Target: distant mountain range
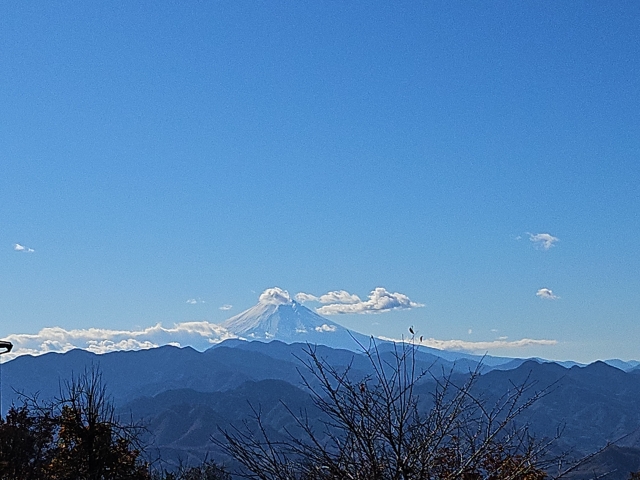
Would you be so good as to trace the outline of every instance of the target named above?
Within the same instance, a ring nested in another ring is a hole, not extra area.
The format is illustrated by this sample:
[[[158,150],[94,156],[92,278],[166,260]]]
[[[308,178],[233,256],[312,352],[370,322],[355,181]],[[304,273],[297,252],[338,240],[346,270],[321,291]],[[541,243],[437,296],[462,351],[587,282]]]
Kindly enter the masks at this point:
[[[350,367],[352,376],[363,376],[370,372],[370,364],[361,349],[375,345],[383,359],[390,359],[396,346],[390,342],[376,341],[331,322],[289,298],[263,298],[256,306],[227,320],[223,326],[242,339],[227,340],[203,352],[170,346],[138,351],[122,351],[98,355],[82,350],[73,350],[63,354],[51,353],[36,357],[21,356],[2,365],[2,412],[13,402],[20,403],[20,393],[46,399],[56,397],[65,381],[92,365],[98,365],[111,395],[120,412],[145,421],[149,431],[149,440],[162,458],[189,460],[218,455],[209,439],[220,429],[239,424],[251,414],[251,405],[259,405],[269,430],[275,437],[294,425],[284,403],[293,411],[306,410],[312,413],[315,407],[301,384],[302,360],[308,357],[306,351],[311,348],[337,368]],[[609,442],[619,440],[616,447],[601,454],[581,473],[577,472],[573,478],[592,478],[591,472],[604,469],[615,470],[610,479],[626,479],[629,469],[640,469],[640,367],[638,363],[615,360],[583,366],[571,363],[560,364],[538,359],[519,359],[477,356],[416,346],[416,368],[430,371],[436,377],[444,373],[463,377],[478,368],[482,373],[475,386],[476,392],[491,404],[512,387],[527,380],[535,382],[535,389],[551,388],[521,419],[530,423],[536,436],[553,437],[559,428],[564,429],[556,448],[563,450],[573,449],[577,455],[592,452]],[[417,386],[417,392],[428,398],[434,387],[433,380],[428,379]]]

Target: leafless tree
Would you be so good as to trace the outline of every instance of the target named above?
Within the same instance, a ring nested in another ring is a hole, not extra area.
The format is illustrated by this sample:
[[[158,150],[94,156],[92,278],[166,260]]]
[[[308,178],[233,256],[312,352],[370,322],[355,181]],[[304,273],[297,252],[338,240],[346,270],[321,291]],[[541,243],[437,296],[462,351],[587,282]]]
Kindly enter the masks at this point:
[[[539,480],[548,477],[548,472],[560,459],[547,456],[552,439],[539,441],[532,437],[526,424],[518,425],[517,421],[523,412],[548,393],[548,389],[535,390],[536,385],[528,379],[520,385],[515,385],[498,400],[489,405],[473,388],[480,374],[479,368],[463,377],[452,375],[436,375],[416,368],[416,347],[411,344],[397,344],[390,354],[380,352],[374,341],[363,351],[368,360],[369,373],[363,376],[355,373],[351,365],[341,369],[334,367],[328,359],[321,358],[313,346],[307,346],[302,371],[303,382],[321,416],[310,418],[308,411],[288,412],[295,419],[295,429],[285,429],[283,437],[274,438],[269,433],[259,409],[255,407],[252,421],[221,432],[221,437],[212,440],[243,467],[238,474],[245,478],[264,480],[322,480],[326,479],[393,480],[461,479],[466,480]],[[433,387],[425,399],[416,392],[428,380]]]

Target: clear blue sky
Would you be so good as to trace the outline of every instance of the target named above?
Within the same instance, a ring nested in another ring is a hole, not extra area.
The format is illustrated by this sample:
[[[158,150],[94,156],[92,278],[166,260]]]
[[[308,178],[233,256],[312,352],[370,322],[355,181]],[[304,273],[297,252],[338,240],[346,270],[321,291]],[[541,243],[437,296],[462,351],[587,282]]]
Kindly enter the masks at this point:
[[[398,337],[411,325],[428,338],[474,342],[548,338],[557,344],[495,350],[489,353],[581,360],[616,357],[640,360],[640,2],[376,2],[300,1],[156,2],[4,1],[0,7],[0,336],[39,332],[43,327],[133,329],[191,321],[219,322],[255,303],[261,291],[272,286],[317,295],[343,289],[364,299],[376,286],[404,294],[424,307],[372,315],[342,314],[331,319],[364,333]],[[543,232],[559,238],[547,251],[529,237]],[[551,289],[556,299],[535,295],[542,288]]]

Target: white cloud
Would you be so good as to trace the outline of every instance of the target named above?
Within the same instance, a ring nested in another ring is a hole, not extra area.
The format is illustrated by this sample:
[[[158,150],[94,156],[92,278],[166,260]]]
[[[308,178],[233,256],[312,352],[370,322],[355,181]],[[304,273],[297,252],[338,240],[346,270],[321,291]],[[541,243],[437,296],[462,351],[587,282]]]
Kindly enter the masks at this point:
[[[152,348],[162,345],[170,344],[178,346],[189,346],[203,350],[214,344],[230,338],[238,338],[220,325],[203,321],[178,323],[170,327],[164,327],[159,323],[153,326],[136,330],[116,330],[95,328],[67,330],[60,327],[47,327],[34,334],[12,334],[5,339],[15,344],[13,350],[8,354],[3,355],[3,360],[26,354],[37,355],[49,352],[64,352],[76,348],[88,350],[98,354],[119,350],[134,350]]]
[[[289,304],[293,302],[288,292],[277,287],[272,287],[274,288],[269,288],[263,291],[259,298],[259,303],[264,304],[274,304],[272,305]]]
[[[160,324],[135,330],[116,330],[96,328],[67,330],[60,327],[45,328],[34,334],[11,334],[5,339],[15,345],[11,352],[2,356],[2,360],[9,360],[21,355],[39,355],[50,352],[64,352],[78,348],[100,354],[122,350],[136,350],[154,348],[161,345],[190,346],[199,350],[204,350],[213,344],[237,337],[220,325],[203,321],[178,323],[166,328]],[[417,338],[412,339],[418,344],[443,350],[453,350],[485,353],[487,350],[523,348],[533,346],[548,346],[558,344],[555,340],[524,339],[508,342],[505,336],[493,341],[473,342],[461,340],[440,340],[429,338],[419,342]],[[315,328],[316,332],[327,333],[336,331],[336,326],[327,324]],[[407,339],[401,340],[379,337],[383,340],[407,342]]]
[[[549,250],[555,243],[559,241],[559,238],[553,236],[547,233],[543,233],[535,234],[528,233],[530,241],[534,242],[535,246],[544,250]]]
[[[315,310],[321,315],[352,314],[382,313],[394,310],[401,310],[421,307],[425,305],[410,300],[408,296],[400,293],[392,293],[381,287],[377,287],[371,292],[366,301],[362,301],[356,296],[344,291],[326,293],[327,299],[333,297],[350,303],[329,303]]]
[[[557,340],[539,339],[530,339],[526,338],[512,341],[508,341],[505,339],[501,339],[490,341],[483,341],[473,342],[461,340],[440,340],[431,338],[421,340],[413,339],[413,343],[441,350],[446,350],[461,351],[473,353],[483,353],[488,350],[499,349],[511,349],[524,348],[534,346],[552,346],[557,344]],[[410,343],[407,339],[402,340],[380,337],[383,340]]]
[[[326,332],[335,332],[337,328],[337,327],[333,325],[324,324],[320,326],[315,328],[316,331],[321,333]]]
[[[219,307],[219,309],[223,311],[227,311],[232,309],[233,307],[233,306],[229,304],[226,304]]]
[[[319,300],[316,296],[302,292],[295,294],[295,300],[300,303],[304,303],[306,302],[313,301],[317,302]]]
[[[343,290],[329,292],[319,297],[318,301],[323,304],[357,304],[363,302],[356,294],[351,294],[344,290]]]
[[[17,251],[27,253],[32,253],[36,250],[33,249],[17,243],[13,245],[15,251]]]
[[[542,288],[537,291],[536,296],[537,296],[543,299],[552,300],[556,300],[560,298],[560,297],[555,295],[552,290],[551,290],[547,288]]]
[[[363,302],[359,297],[344,290],[335,290],[337,291],[332,291],[318,297],[314,295],[302,292],[295,295],[295,299],[300,303],[310,302],[308,301],[318,302],[322,304],[355,304]]]
[[[205,303],[205,301],[199,298],[191,298],[186,301],[186,303],[190,304],[194,304]]]

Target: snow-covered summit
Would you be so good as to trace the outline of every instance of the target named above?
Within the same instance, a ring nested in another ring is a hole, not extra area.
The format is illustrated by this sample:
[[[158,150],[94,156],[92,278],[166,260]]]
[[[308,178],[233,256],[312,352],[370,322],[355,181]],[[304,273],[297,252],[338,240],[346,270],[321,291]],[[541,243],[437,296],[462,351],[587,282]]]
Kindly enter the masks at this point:
[[[353,349],[357,347],[356,338],[361,342],[368,342],[368,337],[352,332],[336,323],[321,316],[292,299],[286,290],[275,287],[266,290],[261,294],[257,304],[241,313],[230,318],[221,324],[228,331],[242,338],[249,340],[280,340],[287,343],[298,342],[307,342],[327,345],[337,348],[344,348]]]
[[[274,288],[269,288],[262,292],[262,293],[259,297],[259,304],[271,305],[292,304],[293,301],[287,290],[283,290],[278,287],[272,287]]]

